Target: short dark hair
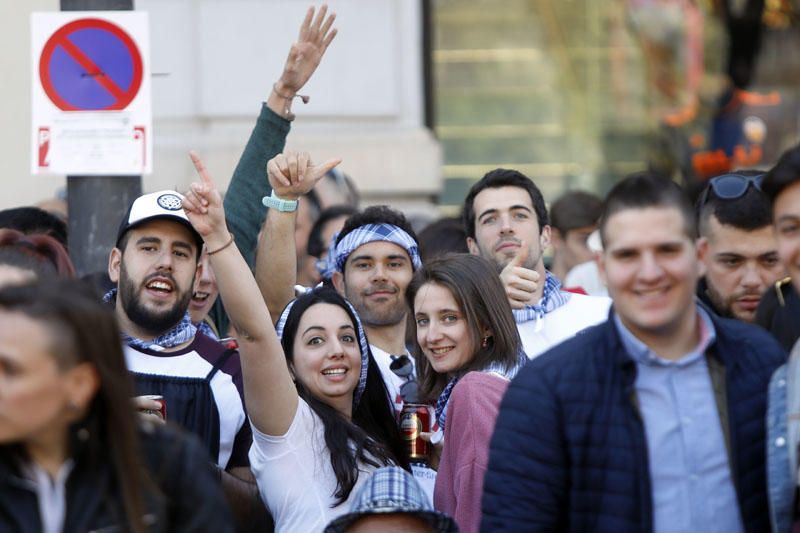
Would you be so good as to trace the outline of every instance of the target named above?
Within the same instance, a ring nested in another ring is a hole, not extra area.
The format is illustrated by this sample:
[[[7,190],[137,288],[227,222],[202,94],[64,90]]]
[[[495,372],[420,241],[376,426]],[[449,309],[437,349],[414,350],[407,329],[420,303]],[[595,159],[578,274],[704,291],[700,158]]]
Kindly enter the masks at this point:
[[[419,247],[419,239],[414,231],[412,226],[404,214],[385,205],[377,205],[368,207],[362,211],[355,214],[348,218],[343,228],[340,232],[336,240],[337,246],[346,235],[360,227],[372,224],[390,224],[398,227],[405,231],[414,241]]]
[[[327,223],[337,218],[344,216],[351,216],[357,213],[357,209],[348,205],[334,205],[322,211],[310,230],[307,245],[307,255],[319,258],[327,249],[330,243],[322,242],[322,233],[324,228]]]
[[[471,370],[481,370],[491,363],[498,363],[510,371],[517,363],[522,352],[521,342],[516,324],[503,286],[494,265],[482,257],[469,254],[447,254],[424,264],[414,275],[406,290],[406,301],[413,315],[414,301],[419,290],[428,283],[439,285],[450,291],[464,316],[475,352],[473,359],[459,373]],[[450,380],[449,376],[435,372],[422,353],[418,343],[414,343],[414,354],[416,361],[420,392],[423,400],[434,400]],[[492,331],[492,336],[485,347],[482,342],[482,327]],[[411,328],[416,339],[416,322],[411,320]]]
[[[67,225],[65,221],[53,214],[37,207],[29,206],[31,207],[20,207],[0,210],[0,228],[5,228],[17,230],[25,234],[45,234],[55,239],[65,248],[67,248]]]
[[[708,191],[700,196],[696,207],[698,214],[697,227],[699,236],[707,236],[709,232],[709,221],[712,214],[720,224],[733,227],[748,232],[768,226],[772,223],[771,216],[771,204],[769,198],[760,190],[751,184],[743,196],[733,199],[720,198],[714,192],[713,188],[707,185]],[[734,174],[749,177],[762,175],[764,171],[751,170],[735,171]]]
[[[469,253],[466,241],[466,235],[462,221],[457,218],[442,218],[431,223],[424,228],[419,234],[420,244],[420,253],[423,264],[428,261],[436,257],[449,253]]]
[[[642,171],[628,176],[616,184],[607,195],[603,212],[600,221],[600,234],[604,247],[607,243],[606,238],[606,227],[609,219],[619,212],[632,209],[661,208],[674,208],[678,210],[683,218],[685,234],[692,240],[696,235],[696,218],[694,209],[685,191],[676,183],[663,175],[650,171]]]
[[[783,153],[776,164],[766,175],[762,183],[762,189],[769,198],[771,203],[774,203],[777,197],[784,189],[800,180],[800,144]]]
[[[541,192],[531,179],[518,171],[509,169],[498,168],[487,173],[471,187],[465,199],[463,210],[463,220],[467,236],[475,239],[475,225],[476,215],[474,211],[474,200],[479,193],[486,189],[510,186],[522,188],[529,194],[534,209],[536,213],[540,234],[549,222],[547,209]]]
[[[564,235],[569,231],[575,229],[595,225],[601,216],[603,207],[603,200],[596,195],[585,191],[576,190],[567,192],[558,198],[550,207],[550,225]]]

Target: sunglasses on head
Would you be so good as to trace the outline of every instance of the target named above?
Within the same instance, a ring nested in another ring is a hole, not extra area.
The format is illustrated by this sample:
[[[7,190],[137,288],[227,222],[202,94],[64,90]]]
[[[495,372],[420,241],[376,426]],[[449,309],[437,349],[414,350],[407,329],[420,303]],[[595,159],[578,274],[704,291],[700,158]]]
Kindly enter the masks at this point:
[[[745,176],[737,174],[728,174],[712,178],[709,182],[708,186],[704,189],[700,205],[704,205],[709,200],[709,191],[713,191],[716,197],[721,199],[730,200],[736,199],[744,196],[751,185],[756,189],[761,191],[761,184],[765,175]]]

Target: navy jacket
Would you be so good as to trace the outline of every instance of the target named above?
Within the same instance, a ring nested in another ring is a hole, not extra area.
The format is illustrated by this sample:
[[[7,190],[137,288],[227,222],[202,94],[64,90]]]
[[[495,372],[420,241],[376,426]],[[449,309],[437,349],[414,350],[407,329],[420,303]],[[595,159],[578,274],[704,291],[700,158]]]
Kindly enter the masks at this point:
[[[652,532],[652,503],[645,429],[636,406],[635,385],[636,365],[625,352],[612,319],[588,329],[530,362],[513,380],[502,403],[491,445],[489,465],[484,484],[482,531],[585,531]],[[746,532],[769,531],[765,462],[765,420],[767,387],[772,373],[787,357],[775,340],[760,328],[711,315],[718,338],[707,356],[721,379],[718,394],[727,409],[727,424],[722,420],[729,443],[732,474]]]

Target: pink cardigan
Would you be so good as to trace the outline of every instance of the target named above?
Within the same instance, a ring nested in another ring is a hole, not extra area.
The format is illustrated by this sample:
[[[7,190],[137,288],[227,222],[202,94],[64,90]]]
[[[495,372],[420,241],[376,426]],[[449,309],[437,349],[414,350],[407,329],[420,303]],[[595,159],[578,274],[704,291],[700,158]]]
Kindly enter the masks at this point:
[[[509,383],[507,379],[491,373],[471,372],[461,378],[453,390],[448,404],[444,444],[434,490],[434,507],[454,518],[463,533],[478,532],[480,528],[481,514],[481,503],[484,475],[488,467],[489,446],[501,402]]]

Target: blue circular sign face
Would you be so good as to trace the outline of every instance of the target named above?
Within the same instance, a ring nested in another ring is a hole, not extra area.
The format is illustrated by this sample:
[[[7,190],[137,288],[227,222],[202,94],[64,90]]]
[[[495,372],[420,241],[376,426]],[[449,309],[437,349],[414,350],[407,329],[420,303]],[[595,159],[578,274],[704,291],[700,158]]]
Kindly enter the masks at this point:
[[[66,111],[103,110],[122,110],[135,98],[142,81],[142,59],[134,42],[126,32],[110,22],[98,19],[81,19],[67,24],[53,34],[43,48],[39,66],[40,79],[45,92],[57,107]]]

